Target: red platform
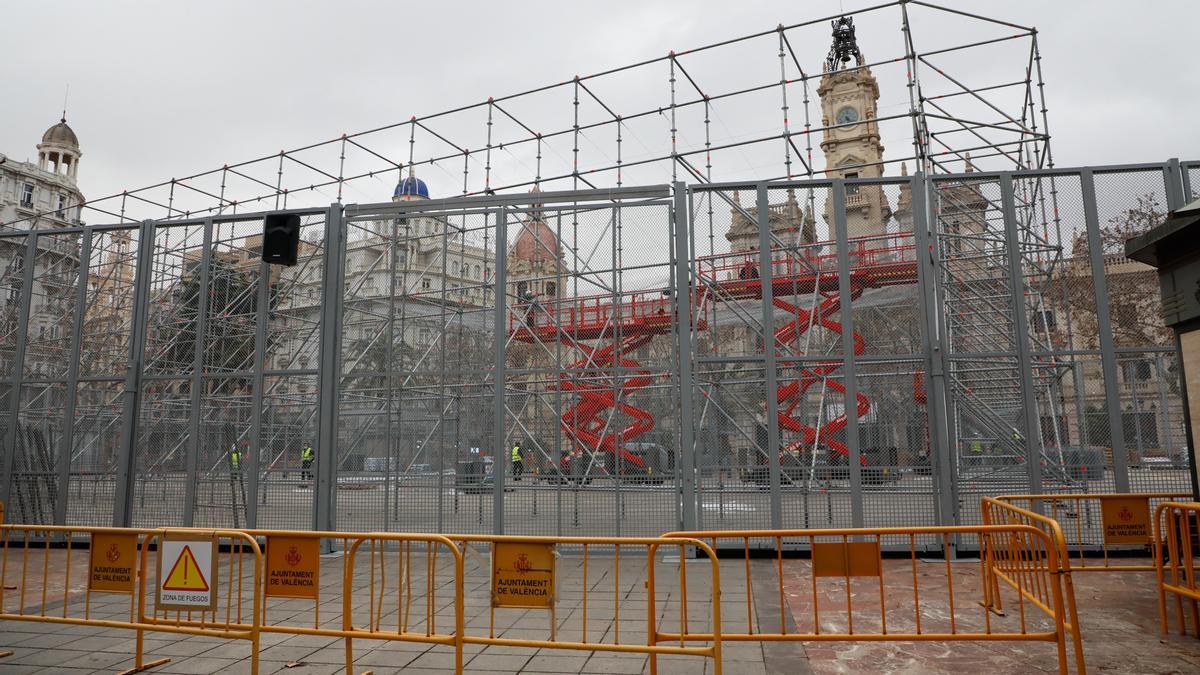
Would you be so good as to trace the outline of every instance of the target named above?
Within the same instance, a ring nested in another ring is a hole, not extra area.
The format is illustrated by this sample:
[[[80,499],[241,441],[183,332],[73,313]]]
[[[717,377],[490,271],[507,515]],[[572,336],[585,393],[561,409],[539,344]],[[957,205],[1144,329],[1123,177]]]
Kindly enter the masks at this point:
[[[510,335],[521,342],[560,342],[578,350],[584,355],[560,372],[558,389],[578,395],[578,400],[561,416],[562,427],[577,446],[607,453],[619,452],[626,466],[644,468],[644,461],[624,447],[652,429],[655,423],[652,414],[629,403],[631,396],[654,381],[650,372],[627,354],[649,343],[654,336],[670,334],[674,327],[674,297],[659,291],[641,291],[625,295],[615,304],[610,294],[523,303],[510,312]],[[780,251],[773,255],[771,288],[773,305],[797,317],[774,331],[776,349],[791,346],[787,353],[776,352],[782,360],[801,353],[800,338],[810,329],[819,327],[839,335],[844,327],[835,319],[841,310],[836,253],[820,253],[826,246],[810,246],[811,255]],[[783,452],[805,451],[821,446],[846,457],[850,450],[833,436],[849,424],[846,413],[833,418],[819,429],[804,423],[795,413],[806,392],[817,384],[844,395],[844,385],[833,376],[842,364],[839,358],[825,363],[811,363],[799,369],[799,376],[779,383],[777,393],[779,427],[800,435]],[[710,256],[697,260],[699,288],[693,289],[692,305],[695,331],[708,330],[710,303],[762,298],[764,286],[758,267],[758,253]],[[896,238],[852,240],[848,249],[851,299],[856,299],[869,289],[917,282],[916,248]],[[861,391],[856,398],[859,417],[869,413],[871,402]],[[852,333],[854,354],[865,354],[867,344],[858,332]],[[599,349],[582,343],[602,340],[609,342]],[[615,412],[621,412],[629,421],[618,427]]]

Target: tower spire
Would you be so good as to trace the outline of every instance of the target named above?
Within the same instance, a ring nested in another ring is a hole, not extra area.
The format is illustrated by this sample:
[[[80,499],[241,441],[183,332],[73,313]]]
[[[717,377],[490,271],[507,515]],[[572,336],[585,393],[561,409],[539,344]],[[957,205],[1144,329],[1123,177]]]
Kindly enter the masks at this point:
[[[843,16],[831,21],[833,41],[831,48],[824,65],[825,72],[832,72],[844,68],[844,64],[850,63],[851,56],[855,57],[857,66],[862,66],[864,61],[863,55],[857,44],[855,30],[852,17]]]

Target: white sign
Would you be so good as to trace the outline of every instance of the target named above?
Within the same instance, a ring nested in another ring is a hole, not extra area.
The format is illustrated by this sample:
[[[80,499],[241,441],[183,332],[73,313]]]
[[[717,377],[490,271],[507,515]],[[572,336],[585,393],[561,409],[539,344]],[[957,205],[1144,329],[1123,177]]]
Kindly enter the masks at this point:
[[[159,544],[156,604],[158,610],[216,610],[216,592],[217,572],[215,564],[217,547],[216,536],[197,540],[190,532],[187,539],[173,538],[169,532]]]

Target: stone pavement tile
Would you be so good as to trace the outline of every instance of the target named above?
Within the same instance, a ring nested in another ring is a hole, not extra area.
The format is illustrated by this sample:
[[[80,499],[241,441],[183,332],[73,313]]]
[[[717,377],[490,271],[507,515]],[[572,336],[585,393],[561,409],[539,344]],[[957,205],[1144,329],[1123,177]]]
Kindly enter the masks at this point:
[[[108,637],[91,636],[77,639],[64,646],[73,650],[114,652],[132,654],[136,648],[136,640],[124,639],[116,639]]]
[[[225,643],[213,646],[209,649],[198,654],[208,658],[231,658],[236,659],[249,658],[251,653],[251,646],[248,640],[230,640]],[[264,649],[260,644],[260,659]]]
[[[76,635],[63,635],[52,632],[48,632],[23,642],[22,646],[28,648],[45,649],[66,646],[79,639]],[[47,627],[47,631],[52,630]]]
[[[345,665],[345,654],[344,649],[340,643],[338,644],[315,651],[304,658],[303,660],[308,663],[333,664]],[[357,649],[354,653],[358,654],[360,653]]]
[[[446,673],[454,673],[454,668],[391,668],[384,665],[378,665],[378,667],[372,667],[371,670],[374,675],[446,675]]]
[[[60,666],[67,668],[88,668],[96,670],[115,669],[114,666],[127,662],[132,666],[133,658],[131,654],[121,654],[105,652],[90,652],[73,659],[61,661]]]
[[[0,660],[0,671],[9,664],[35,665],[42,667],[56,665],[85,656],[90,652],[77,651],[60,648],[32,649],[17,647],[12,649],[13,655]]]
[[[306,661],[303,664],[289,669],[279,662],[270,662],[260,663],[259,675],[268,675],[275,673],[282,675],[330,675],[343,672],[343,666],[338,664],[332,664],[314,663]],[[245,659],[216,672],[226,675],[251,675],[250,660]]]
[[[326,647],[333,644],[339,640],[339,638],[315,635],[293,635],[280,644],[288,646],[300,646],[311,647],[315,649]]]
[[[305,658],[319,650],[312,647],[292,647],[284,645],[276,645],[270,647],[260,648],[260,661],[269,662],[292,662],[305,660]],[[211,654],[207,652],[203,656],[208,656]]]
[[[465,670],[476,672],[480,671],[495,672],[521,672],[526,663],[530,660],[529,650],[526,654],[518,655],[490,655],[480,654],[471,659],[465,666]]]
[[[0,671],[7,675],[24,675],[28,673],[45,672],[44,668],[41,666],[14,664],[9,663],[7,664],[0,663]]]
[[[646,655],[634,655],[639,658],[616,658],[612,655],[607,654],[603,655],[593,655],[585,664],[580,672],[587,673],[628,674],[640,674],[645,670],[646,662]]]
[[[213,649],[219,645],[211,642],[203,641],[199,641],[189,638],[166,644],[161,646],[154,652],[155,656],[188,657],[198,655]]]
[[[722,651],[723,661],[728,662],[733,661],[737,662],[748,661],[761,663],[763,660],[763,650],[761,646],[757,644],[739,644],[724,642],[722,645]]]
[[[440,652],[429,651],[419,656],[404,667],[406,668],[421,669],[444,669],[453,670],[455,663],[455,655],[451,652]]]
[[[237,664],[239,660],[233,659],[211,658],[199,656],[175,660],[153,671],[155,672],[172,673],[183,673],[193,675],[207,675]]]
[[[589,656],[563,655],[555,654],[544,651],[532,658],[524,667],[522,672],[531,673],[577,673],[581,671],[588,660]]]
[[[373,650],[362,652],[355,650],[355,665],[368,667],[381,666],[402,668],[413,662],[422,655],[421,653],[390,650]],[[344,651],[340,651],[342,658],[341,663],[344,663]],[[453,658],[451,658],[449,666],[453,667]]]

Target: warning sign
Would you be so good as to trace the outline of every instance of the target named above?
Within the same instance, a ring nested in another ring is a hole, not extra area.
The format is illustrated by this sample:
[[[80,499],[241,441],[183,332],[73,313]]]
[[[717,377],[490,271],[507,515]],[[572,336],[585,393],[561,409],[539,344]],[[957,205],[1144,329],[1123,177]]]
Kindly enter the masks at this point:
[[[1151,540],[1150,510],[1148,498],[1130,497],[1102,497],[1101,502],[1102,517],[1104,528],[1104,544],[1148,544]]]
[[[492,607],[531,608],[550,608],[554,607],[555,587],[555,548],[553,544],[534,542],[495,542],[492,548]]]
[[[131,593],[135,591],[137,551],[137,534],[107,534],[95,533],[91,535],[88,591],[95,591]]]
[[[187,533],[188,539],[173,539],[169,533],[160,543],[158,559],[158,584],[155,607],[160,610],[216,610],[216,576],[217,544],[215,536],[196,540],[193,533]]]
[[[267,540],[267,563],[266,596],[317,599],[319,586],[319,539],[313,538],[278,536],[269,536]]]
[[[816,577],[881,576],[881,557],[879,543],[874,541],[866,542],[813,542],[812,557],[813,570]]]

